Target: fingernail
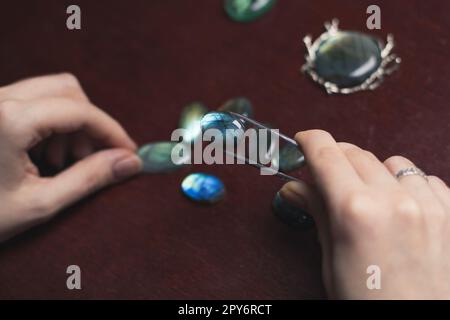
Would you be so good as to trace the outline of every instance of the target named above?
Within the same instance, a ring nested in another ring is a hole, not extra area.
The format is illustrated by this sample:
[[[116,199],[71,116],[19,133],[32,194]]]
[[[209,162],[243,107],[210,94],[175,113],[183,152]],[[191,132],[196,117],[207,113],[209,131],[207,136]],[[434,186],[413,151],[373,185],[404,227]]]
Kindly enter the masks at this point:
[[[130,177],[140,172],[141,168],[141,160],[135,155],[133,154],[129,156],[119,160],[113,165],[113,169],[114,175],[117,180],[122,180]]]
[[[307,203],[305,198],[302,192],[302,186],[297,182],[290,182],[284,186],[285,187],[280,190],[280,195],[286,200],[291,203],[291,204],[303,209],[307,209]]]

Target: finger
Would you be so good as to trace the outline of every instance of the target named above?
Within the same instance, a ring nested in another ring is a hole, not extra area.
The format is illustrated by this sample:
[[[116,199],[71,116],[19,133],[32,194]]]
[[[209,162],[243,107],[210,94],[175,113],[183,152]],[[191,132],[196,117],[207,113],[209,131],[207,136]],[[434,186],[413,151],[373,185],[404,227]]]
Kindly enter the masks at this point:
[[[140,172],[142,164],[138,156],[129,150],[123,149],[110,149],[108,150],[100,151],[78,162],[67,170],[52,178],[41,179],[41,185],[39,195],[45,202],[45,215],[51,215],[82,198],[110,184],[121,181]]]
[[[344,143],[342,142],[337,144],[345,154],[348,159],[363,182],[370,185],[382,185],[395,184],[398,182],[396,180],[383,164],[372,153],[362,149],[355,145],[348,143]]]
[[[430,187],[437,197],[446,208],[450,208],[450,190],[449,188],[444,181],[439,178],[435,176],[428,176],[429,183]]]
[[[88,99],[76,77],[69,73],[62,73],[60,74],[48,75],[21,80],[0,89],[0,100],[7,100],[12,99],[27,100],[55,96],[69,96],[73,98],[88,101]]]
[[[422,208],[427,208],[434,207],[437,200],[432,191],[429,184],[425,178],[418,175],[407,175],[409,176],[404,176],[397,179],[400,185],[412,196],[418,201]],[[388,158],[384,163],[393,176],[395,177],[400,170],[415,167],[414,163],[408,159],[404,157],[400,156],[393,156]]]
[[[46,153],[46,157],[47,163],[51,166],[56,169],[62,169],[66,162],[67,146],[67,137],[63,135],[56,135],[51,137],[48,143],[45,151]]]
[[[75,160],[79,160],[84,158],[92,154],[95,150],[93,143],[89,137],[83,132],[77,132],[73,134],[72,134],[70,138],[70,147],[69,145],[71,155]]]
[[[280,189],[280,196],[293,205],[301,208],[309,213],[315,220],[318,233],[318,237],[322,248],[322,257],[323,273],[325,277],[329,277],[330,263],[331,255],[330,230],[329,219],[325,212],[324,203],[319,193],[312,187],[302,182],[296,182],[292,181],[287,183]]]
[[[71,133],[80,130],[82,130],[105,146],[117,148],[124,148],[132,150],[136,150],[136,145],[117,121],[116,121],[104,112],[90,104],[78,102],[71,99],[61,98],[48,98],[30,101],[30,106],[24,109],[22,116],[16,121],[20,122],[20,128],[26,131],[24,144],[29,147],[47,137],[53,133]],[[24,136],[21,131],[20,136]]]
[[[318,187],[331,201],[337,199],[339,194],[347,192],[362,185],[362,182],[355,170],[350,163],[341,149],[337,145],[333,137],[327,132],[320,130],[309,130],[297,134],[295,138],[300,145],[305,155],[305,159],[314,177]]]
[[[323,207],[322,200],[319,194],[304,182],[291,181],[285,184],[279,191],[281,196],[290,203],[295,206],[302,209],[311,215],[314,219],[319,225],[324,225],[326,218]]]

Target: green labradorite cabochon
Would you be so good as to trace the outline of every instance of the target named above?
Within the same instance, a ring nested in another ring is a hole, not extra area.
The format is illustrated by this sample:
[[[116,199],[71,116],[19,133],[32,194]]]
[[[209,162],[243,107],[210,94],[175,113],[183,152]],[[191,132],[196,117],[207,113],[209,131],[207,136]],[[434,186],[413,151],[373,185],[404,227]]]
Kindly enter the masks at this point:
[[[186,134],[183,141],[186,142],[195,142],[201,135],[201,129],[200,122],[202,118],[208,111],[206,107],[202,103],[198,102],[193,102],[185,107],[183,110],[180,118],[179,127],[187,130]]]
[[[337,32],[321,42],[315,54],[314,68],[317,74],[326,81],[336,84],[339,88],[346,88],[356,86],[362,83],[379,68],[382,60],[380,47],[376,39],[367,35],[358,32],[348,31],[337,31]]]
[[[302,167],[305,163],[305,158],[303,153],[299,149],[299,147],[292,144],[287,144],[280,148],[279,153],[279,157],[273,159],[274,166],[278,167],[280,171],[284,172],[288,172],[296,170]]]
[[[229,17],[233,20],[239,22],[246,22],[253,21],[267,12],[272,8],[276,1],[277,0],[225,0],[224,4],[225,10]]]
[[[166,142],[156,142],[147,144],[141,147],[138,151],[138,156],[142,159],[143,165],[143,172],[152,173],[160,173],[169,172],[177,169],[183,166],[185,161],[187,161],[190,159],[190,155],[186,155],[181,161],[181,163],[174,163],[171,157],[172,149],[178,144],[175,142]]]
[[[210,129],[215,129],[219,131],[223,136],[224,142],[228,139],[240,141],[244,135],[245,127],[243,121],[230,114],[226,112],[209,112],[202,118],[201,123],[201,128],[203,132],[205,132]]]

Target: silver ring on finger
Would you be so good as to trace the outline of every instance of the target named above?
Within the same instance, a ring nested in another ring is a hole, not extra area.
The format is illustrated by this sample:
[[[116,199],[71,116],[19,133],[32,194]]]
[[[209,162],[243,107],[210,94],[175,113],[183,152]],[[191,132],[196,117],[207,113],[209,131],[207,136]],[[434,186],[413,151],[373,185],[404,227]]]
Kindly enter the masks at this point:
[[[397,179],[399,179],[405,176],[416,175],[420,176],[426,180],[428,183],[428,178],[426,174],[420,169],[416,167],[409,167],[411,168],[406,168],[401,170],[395,175]]]

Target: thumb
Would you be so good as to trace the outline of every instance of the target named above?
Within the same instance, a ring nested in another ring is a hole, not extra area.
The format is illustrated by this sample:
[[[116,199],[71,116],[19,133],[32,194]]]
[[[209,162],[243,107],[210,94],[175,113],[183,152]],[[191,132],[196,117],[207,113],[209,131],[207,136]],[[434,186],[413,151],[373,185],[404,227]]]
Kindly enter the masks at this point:
[[[55,213],[61,209],[102,188],[113,183],[119,182],[136,174],[141,171],[142,163],[139,157],[131,151],[126,149],[111,149],[100,151],[78,162],[68,169],[53,178],[46,180],[46,190],[42,196],[46,197],[46,201],[49,205],[50,210],[49,214]]]
[[[319,228],[324,216],[323,211],[323,207],[321,199],[318,193],[311,187],[305,183],[300,181],[292,181],[287,183],[280,189],[279,194],[283,200],[292,205],[298,208],[312,216],[317,224],[319,224]]]

